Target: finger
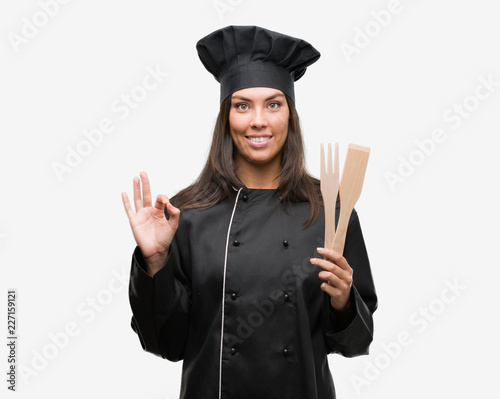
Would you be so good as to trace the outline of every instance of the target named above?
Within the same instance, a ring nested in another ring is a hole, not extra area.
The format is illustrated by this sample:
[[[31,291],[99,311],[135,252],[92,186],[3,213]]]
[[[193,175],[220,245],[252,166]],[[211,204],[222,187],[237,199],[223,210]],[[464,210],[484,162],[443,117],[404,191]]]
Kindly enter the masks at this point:
[[[324,269],[325,271],[333,273],[340,278],[348,280],[348,279],[352,279],[352,269],[348,265],[348,269],[344,269],[334,263],[330,262],[329,260],[317,258],[311,258],[311,263],[316,265]]]
[[[319,258],[311,258],[310,261],[311,263],[316,265],[322,268],[327,271],[332,272],[335,268],[339,268],[338,266],[328,260]]]
[[[165,205],[167,204],[169,200],[167,196],[165,195],[161,195],[161,194],[157,196],[157,198],[154,207],[159,210],[164,210]]]
[[[330,285],[323,283],[320,287],[322,291],[326,292],[330,297],[330,302],[333,308],[340,311],[345,309],[349,300],[349,294],[338,289]]]
[[[134,215],[132,208],[129,201],[128,196],[124,191],[122,194],[122,201],[124,205],[125,210],[129,219],[130,220]]]
[[[346,259],[339,253],[330,249],[324,248],[317,248],[318,253],[322,255],[326,258],[330,260],[340,267],[346,270],[347,270],[351,269]]]
[[[340,289],[347,289],[351,287],[352,283],[352,278],[349,277],[351,276],[339,276],[333,273],[323,271],[318,274],[318,277],[323,281],[325,281],[329,284]]]
[[[328,269],[324,269],[329,273],[333,274],[339,278],[346,281],[352,281],[352,273],[346,270],[342,269],[338,266],[333,264],[330,265],[334,265],[330,268]]]
[[[136,210],[136,213],[140,211],[143,207],[141,196],[141,191],[139,178],[135,177],[134,177],[133,181],[134,201],[135,206]]]
[[[150,183],[147,175],[146,172],[141,172],[140,175],[142,181],[142,185],[143,205],[144,207],[151,206],[152,206]]]
[[[161,211],[161,218],[165,217],[165,214],[164,210],[166,206],[169,214],[169,223],[172,223],[176,228],[178,225],[179,217],[181,211],[177,208],[172,205],[169,200],[167,196],[163,195],[158,195],[155,204],[156,209]]]
[[[322,283],[320,287],[320,289],[324,291],[330,295],[330,297],[335,298],[337,299],[340,295],[340,290],[334,286],[327,283]]]

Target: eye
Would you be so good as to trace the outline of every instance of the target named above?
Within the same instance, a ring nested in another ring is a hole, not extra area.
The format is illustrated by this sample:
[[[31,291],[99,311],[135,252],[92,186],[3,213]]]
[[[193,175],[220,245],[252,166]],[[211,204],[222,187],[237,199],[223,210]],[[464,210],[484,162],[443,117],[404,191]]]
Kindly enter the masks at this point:
[[[240,104],[236,104],[235,106],[238,110],[242,111],[246,111],[248,109],[248,105],[244,103],[238,103]]]
[[[273,110],[278,109],[281,104],[278,102],[273,102],[269,104],[268,107],[269,108]]]

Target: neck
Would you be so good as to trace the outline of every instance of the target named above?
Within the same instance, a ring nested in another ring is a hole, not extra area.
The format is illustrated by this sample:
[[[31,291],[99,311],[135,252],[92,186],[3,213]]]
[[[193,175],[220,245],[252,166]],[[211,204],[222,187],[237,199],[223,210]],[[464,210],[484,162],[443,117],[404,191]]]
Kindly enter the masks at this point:
[[[281,171],[281,162],[280,158],[271,164],[259,164],[249,163],[241,159],[237,159],[236,165],[236,172],[238,177],[248,189],[276,189],[279,185],[279,180],[278,176]]]

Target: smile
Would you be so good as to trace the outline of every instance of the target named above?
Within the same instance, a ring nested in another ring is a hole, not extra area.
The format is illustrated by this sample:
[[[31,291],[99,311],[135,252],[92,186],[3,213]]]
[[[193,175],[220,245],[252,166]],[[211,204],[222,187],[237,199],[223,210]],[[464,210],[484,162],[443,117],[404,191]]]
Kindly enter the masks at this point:
[[[250,145],[254,147],[261,147],[265,146],[271,141],[272,137],[273,136],[245,136],[245,138]]]

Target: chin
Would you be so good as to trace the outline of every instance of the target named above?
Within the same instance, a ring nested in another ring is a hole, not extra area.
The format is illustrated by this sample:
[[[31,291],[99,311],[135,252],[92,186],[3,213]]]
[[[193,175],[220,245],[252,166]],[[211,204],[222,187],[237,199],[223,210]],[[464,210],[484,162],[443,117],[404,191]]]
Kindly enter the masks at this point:
[[[274,158],[247,158],[247,162],[251,164],[257,165],[261,165],[263,166],[272,164]]]

